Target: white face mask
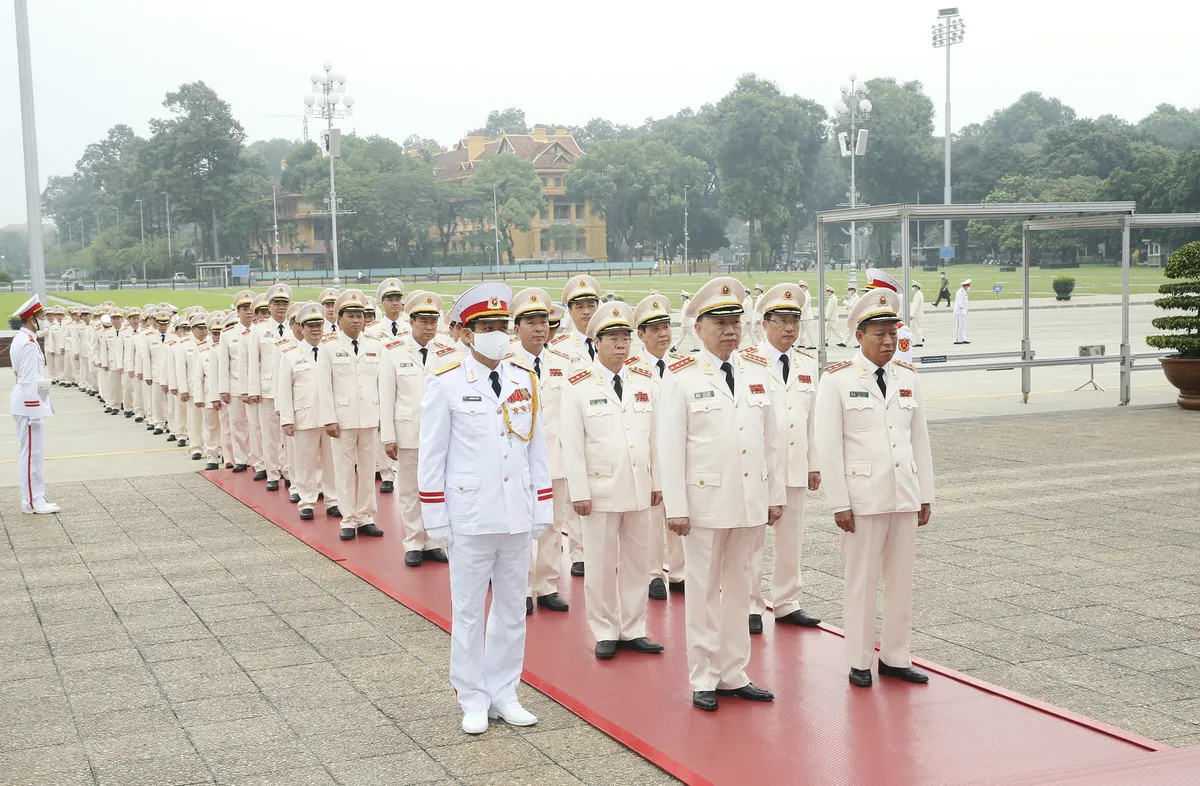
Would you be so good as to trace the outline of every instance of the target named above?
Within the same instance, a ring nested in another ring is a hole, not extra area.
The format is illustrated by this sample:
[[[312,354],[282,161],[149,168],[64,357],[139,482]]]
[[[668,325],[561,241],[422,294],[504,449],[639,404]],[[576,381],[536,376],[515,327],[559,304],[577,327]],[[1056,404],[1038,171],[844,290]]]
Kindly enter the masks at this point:
[[[510,340],[508,334],[502,331],[493,331],[486,333],[474,333],[472,347],[481,355],[492,360],[502,360],[510,348]]]

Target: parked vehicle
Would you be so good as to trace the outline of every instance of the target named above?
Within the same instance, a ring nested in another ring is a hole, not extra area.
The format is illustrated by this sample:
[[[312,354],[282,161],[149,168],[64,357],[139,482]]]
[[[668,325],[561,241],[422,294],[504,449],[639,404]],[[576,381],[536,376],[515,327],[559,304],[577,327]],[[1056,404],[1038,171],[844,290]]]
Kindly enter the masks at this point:
[[[182,282],[186,283],[189,280],[186,274],[182,272],[178,272],[173,275],[172,280],[174,282]]]
[[[60,276],[62,281],[77,281],[86,279],[86,273],[82,269],[76,268],[70,268]]]

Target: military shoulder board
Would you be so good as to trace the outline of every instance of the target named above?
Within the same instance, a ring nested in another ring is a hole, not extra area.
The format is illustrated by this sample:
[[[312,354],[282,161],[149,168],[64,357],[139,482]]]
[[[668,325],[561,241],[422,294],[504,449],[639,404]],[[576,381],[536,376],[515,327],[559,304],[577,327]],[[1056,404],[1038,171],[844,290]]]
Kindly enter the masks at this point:
[[[390,349],[400,345],[402,341],[398,339],[386,344],[385,347],[386,349]]]
[[[456,368],[461,364],[461,359],[456,359],[450,363],[432,372],[435,376],[443,374]]]
[[[639,366],[630,366],[630,371],[636,374],[648,377],[652,377],[651,371]]]
[[[286,353],[294,350],[298,348],[296,345],[292,345],[283,349],[282,352]]]
[[[742,357],[758,364],[766,366],[769,365],[769,361],[765,358],[757,354],[752,349],[746,349],[741,352]]]
[[[825,367],[825,373],[829,373],[834,372],[852,365],[852,361],[847,360]]]
[[[456,350],[454,346],[450,346],[435,352],[435,356],[440,357]]]
[[[281,346],[290,342],[288,338],[280,338],[274,342],[276,346]]]
[[[339,334],[335,333],[329,333],[322,337],[321,343],[326,343],[332,341],[337,340]]]
[[[510,352],[510,356],[506,358],[513,365],[532,374],[534,370],[524,364],[523,359],[513,356]]]
[[[565,333],[564,334],[557,336],[548,343],[554,345],[559,343],[568,339],[569,334]]]
[[[792,349],[796,354],[804,356],[809,358],[813,358],[813,355],[805,351],[797,349]]]
[[[575,375],[569,378],[569,383],[573,385],[589,377],[591,373],[590,369],[578,373]]]
[[[570,355],[560,351],[556,349],[550,349],[549,351],[554,354],[566,360],[570,361],[571,357]]]
[[[204,345],[206,346],[201,346],[198,351],[201,352],[206,352],[210,350],[212,346],[208,345]]]
[[[901,360],[894,360],[893,362],[899,366],[915,372],[917,371],[915,367],[909,363]]]
[[[639,361],[639,356],[636,355],[629,358],[625,361],[624,365],[629,366],[634,364]]]
[[[667,367],[671,372],[675,372],[692,364],[695,362],[695,357],[687,357]]]

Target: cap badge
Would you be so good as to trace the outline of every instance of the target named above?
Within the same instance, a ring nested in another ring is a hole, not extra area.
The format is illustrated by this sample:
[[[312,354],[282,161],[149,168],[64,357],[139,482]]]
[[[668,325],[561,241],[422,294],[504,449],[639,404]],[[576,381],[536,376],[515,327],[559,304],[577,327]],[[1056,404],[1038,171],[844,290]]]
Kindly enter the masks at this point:
[[[619,317],[621,312],[617,309],[613,309],[612,312],[612,316],[615,317]]]
[[[789,300],[793,298],[793,296],[791,290],[785,290],[783,294],[783,298],[786,300]]]
[[[499,308],[500,304],[499,298],[493,296],[489,301],[489,307],[495,309]]]
[[[430,297],[426,297],[425,302],[427,304],[431,304],[433,303],[433,299],[430,295]]]
[[[886,296],[887,295],[881,295],[879,298],[878,303],[881,305],[886,305],[888,304],[888,300]]]
[[[731,291],[729,286],[727,285],[723,285],[721,289],[721,294],[724,295],[729,295]]]
[[[658,301],[653,301],[651,305],[651,308],[655,309],[659,309],[660,305]]]
[[[538,301],[538,296],[535,294],[531,294],[529,297],[529,301],[535,303],[539,302]]]

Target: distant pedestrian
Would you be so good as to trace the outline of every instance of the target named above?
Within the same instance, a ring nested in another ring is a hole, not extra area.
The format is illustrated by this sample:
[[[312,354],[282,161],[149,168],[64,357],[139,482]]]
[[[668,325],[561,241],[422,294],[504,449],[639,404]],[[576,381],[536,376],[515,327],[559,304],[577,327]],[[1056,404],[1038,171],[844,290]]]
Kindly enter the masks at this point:
[[[970,344],[967,338],[968,294],[972,279],[968,279],[962,282],[961,287],[956,296],[953,309],[955,324],[955,344]]]
[[[940,287],[939,292],[934,304],[935,308],[945,299],[949,306],[953,301],[950,294],[948,286],[948,280],[944,270],[940,277]]]

